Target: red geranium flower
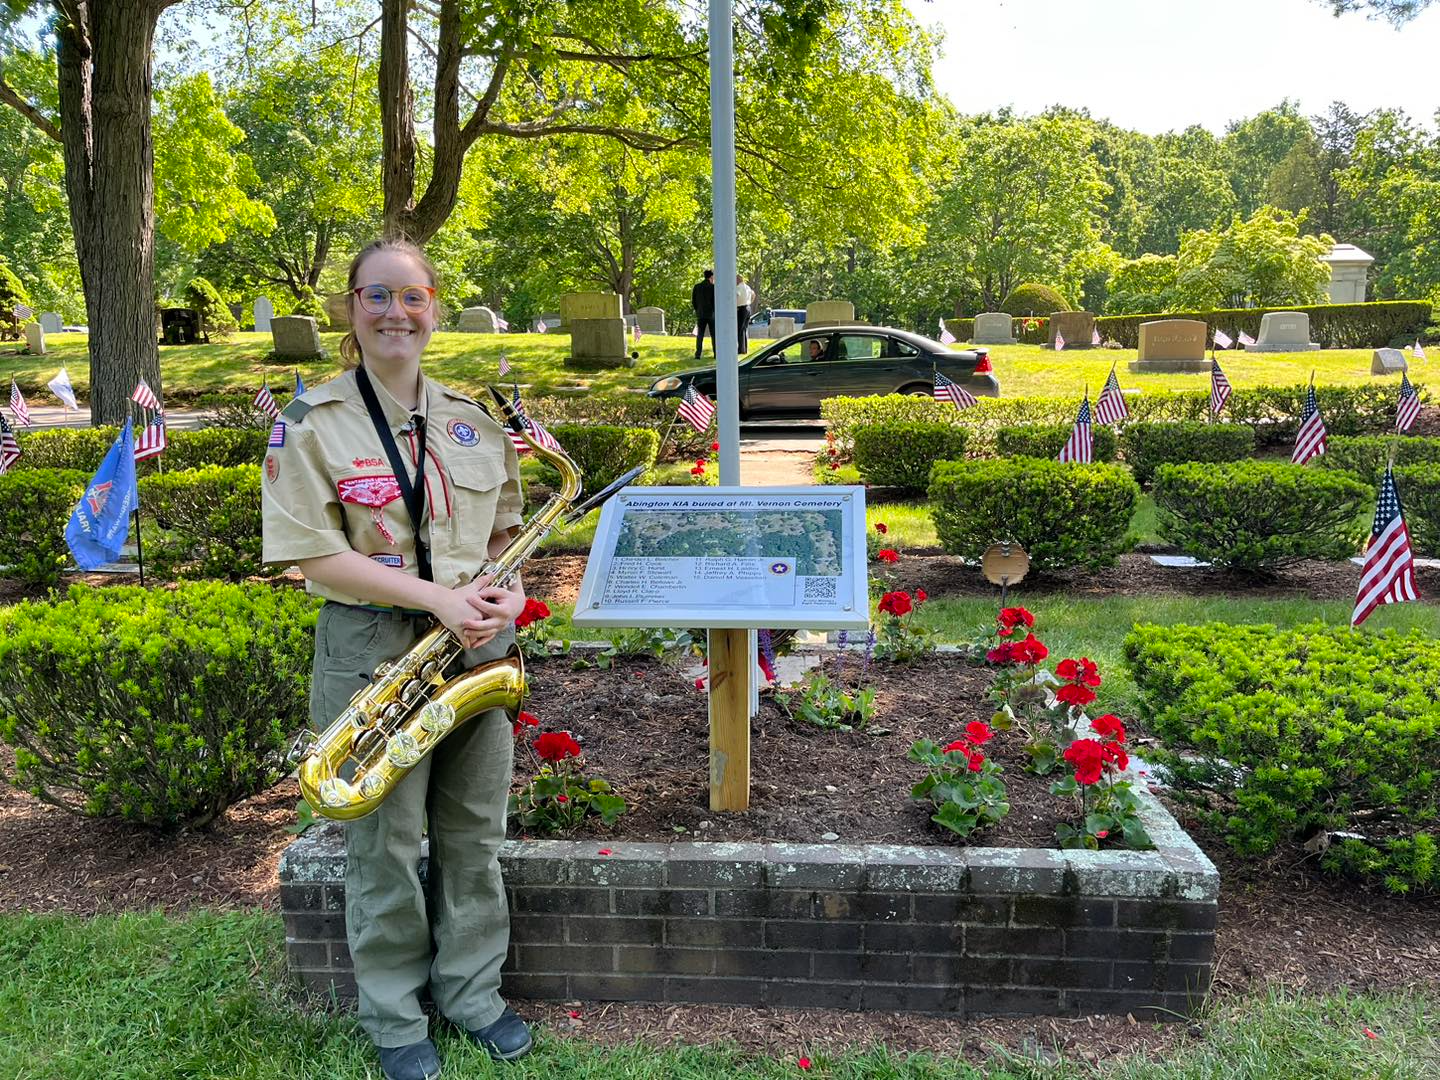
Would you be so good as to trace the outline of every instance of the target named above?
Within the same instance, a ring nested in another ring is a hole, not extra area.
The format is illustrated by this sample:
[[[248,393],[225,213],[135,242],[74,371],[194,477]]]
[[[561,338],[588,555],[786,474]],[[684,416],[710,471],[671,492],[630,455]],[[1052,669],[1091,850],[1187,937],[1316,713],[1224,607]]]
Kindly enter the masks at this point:
[[[1034,617],[1028,610],[1023,607],[1002,608],[997,617],[997,621],[1000,627],[1000,636],[1007,637],[1019,626],[1034,627]]]
[[[694,682],[694,686],[697,691],[704,690],[705,686],[705,681],[703,677],[697,677]]]
[[[516,629],[522,629],[534,622],[551,617],[551,611],[544,602],[534,598],[527,598],[524,608],[515,621]]]
[[[1103,743],[1102,748],[1105,760],[1115,766],[1117,770],[1124,771],[1128,765],[1128,755],[1117,743]]]
[[[982,745],[993,737],[993,733],[989,725],[982,721],[970,721],[966,726],[966,737],[974,746]]]
[[[922,603],[928,600],[928,594],[922,589],[917,589],[915,593],[915,599],[916,603]]]
[[[874,527],[878,534],[884,535],[888,533],[888,526],[882,522],[877,522]]]
[[[882,549],[877,552],[877,559],[884,562],[892,564],[898,561],[898,552],[893,549]]]
[[[1090,785],[1098,782],[1102,774],[1104,759],[1102,744],[1092,739],[1079,739],[1074,741],[1064,753],[1063,758],[1075,767],[1075,780],[1082,785]]]
[[[1015,662],[1023,663],[1036,664],[1048,657],[1049,649],[1031,633],[1022,642],[1014,643],[1012,652]]]
[[[710,449],[713,451],[718,452],[720,448],[719,441],[715,442],[712,442]]]
[[[835,461],[831,461],[829,466],[831,470],[837,470],[840,468],[840,464]]]
[[[812,1066],[811,1060],[807,1057],[800,1057],[797,1061],[797,1066],[802,1070],[809,1070]]]
[[[968,764],[969,771],[976,772],[982,771],[985,759],[984,754],[978,751],[974,751],[970,756]]]
[[[943,752],[947,753],[954,752],[960,752],[968,755],[970,752],[970,744],[963,739],[953,741],[944,747]]]
[[[708,463],[707,459],[702,458],[696,460],[696,466],[703,469]]]
[[[1078,661],[1074,659],[1064,659],[1056,667],[1056,676],[1079,685],[1095,688],[1100,686],[1102,681],[1096,664],[1087,658],[1082,657]]]
[[[537,737],[533,745],[538,756],[543,760],[557,762],[570,757],[578,757],[582,751],[580,746],[569,732],[546,732]]]
[[[534,726],[538,727],[539,722],[538,718],[534,714],[522,710],[515,721],[512,726],[512,733],[517,738],[525,726]]]
[[[1002,642],[995,648],[988,651],[986,655],[987,661],[997,664],[1007,664],[1017,662],[1013,653],[1018,643],[1010,642]]]
[[[556,797],[556,801],[560,803],[568,803],[569,799],[568,795],[562,794],[558,794]]]
[[[1079,707],[1085,705],[1096,699],[1096,694],[1084,686],[1076,684],[1065,684],[1056,693],[1056,699],[1069,705]]]
[[[896,591],[885,593],[879,604],[879,611],[901,617],[912,610],[912,602],[909,593],[904,591]]]
[[[1123,724],[1114,714],[1105,714],[1091,721],[1091,727],[1098,735],[1109,738],[1118,743],[1123,743],[1126,739],[1126,732]]]

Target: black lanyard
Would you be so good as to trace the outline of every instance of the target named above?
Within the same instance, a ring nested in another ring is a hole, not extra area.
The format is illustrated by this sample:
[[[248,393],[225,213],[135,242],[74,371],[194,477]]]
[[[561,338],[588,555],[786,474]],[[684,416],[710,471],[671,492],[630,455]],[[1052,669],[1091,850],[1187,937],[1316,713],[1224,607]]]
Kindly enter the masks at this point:
[[[430,555],[422,525],[425,508],[426,427],[423,416],[416,415],[412,419],[418,433],[418,460],[414,482],[410,479],[407,466],[404,462],[366,370],[362,365],[356,369],[356,382],[376,432],[389,460],[410,518],[415,539],[417,565],[420,577],[428,582],[433,580]]]

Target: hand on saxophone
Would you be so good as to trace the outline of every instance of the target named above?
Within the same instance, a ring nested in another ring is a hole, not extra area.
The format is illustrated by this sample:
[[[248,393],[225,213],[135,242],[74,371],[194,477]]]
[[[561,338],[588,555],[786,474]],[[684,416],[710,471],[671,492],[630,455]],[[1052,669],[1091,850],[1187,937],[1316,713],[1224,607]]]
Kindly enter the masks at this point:
[[[466,648],[477,648],[487,643],[514,621],[524,608],[526,598],[522,585],[517,581],[507,588],[490,585],[491,575],[481,575],[467,584],[451,590],[443,611],[435,611],[438,618],[461,639]]]

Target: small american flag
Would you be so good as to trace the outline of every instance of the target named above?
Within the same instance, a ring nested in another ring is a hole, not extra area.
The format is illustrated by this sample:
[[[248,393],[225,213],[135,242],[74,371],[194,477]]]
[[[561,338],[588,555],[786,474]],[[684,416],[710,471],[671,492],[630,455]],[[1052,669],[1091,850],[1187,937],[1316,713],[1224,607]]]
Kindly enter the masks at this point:
[[[510,324],[499,315],[495,315],[495,321],[497,328],[501,331],[508,331]]]
[[[1211,414],[1217,417],[1231,395],[1232,389],[1231,385],[1217,362],[1212,359],[1210,405]]]
[[[545,321],[542,319],[537,321],[536,326],[536,332],[541,333],[546,333],[549,327]]]
[[[1066,341],[1062,333],[1058,329],[1055,336],[1054,347],[1054,351],[1063,351],[1066,345]]]
[[[508,375],[511,371],[511,366],[506,354],[502,353],[499,359],[498,372],[500,376]]]
[[[634,338],[637,342],[643,335],[643,331],[637,321],[637,323],[634,329]]]
[[[1306,402],[1300,418],[1300,425],[1292,458],[1292,464],[1305,464],[1309,459],[1326,453],[1327,434],[1323,419],[1320,413],[1313,383],[1308,390]]]
[[[1423,361],[1427,359],[1425,352],[1418,338],[1412,347],[1412,354],[1415,358]]]
[[[153,411],[159,411],[161,407],[160,401],[142,377],[132,393],[131,400],[138,404],[145,409]]]
[[[1059,462],[1066,463],[1079,463],[1088,464],[1093,462],[1093,439],[1091,425],[1091,409],[1087,394],[1082,402],[1069,438],[1057,457]]]
[[[12,385],[9,402],[11,410],[18,424],[23,427],[28,427],[30,423],[30,414],[26,403],[15,381],[12,376]]]
[[[542,448],[563,453],[563,449],[553,435],[536,420],[527,417],[525,423],[532,439]]]
[[[22,320],[28,319],[32,317],[34,313],[32,308],[22,303],[17,303],[13,309],[13,313],[16,318]]]
[[[282,448],[285,444],[286,426],[283,419],[277,419],[271,429],[267,445],[271,448]]]
[[[1224,349],[1231,349],[1235,341],[1223,331],[1217,328],[1213,334],[1213,340],[1215,348]]]
[[[715,406],[706,395],[697,391],[693,383],[687,386],[678,410],[678,415],[682,417],[698,432],[703,434],[707,431],[715,415]]]
[[[1370,539],[1367,547],[1354,610],[1351,619],[1352,627],[1359,626],[1379,604],[1415,601],[1420,599],[1414,576],[1414,563],[1409,534],[1394,481],[1392,468],[1388,465],[1381,485]]]
[[[1256,344],[1256,340],[1243,330],[1238,332],[1238,340],[1242,346],[1250,346]]]
[[[15,433],[3,416],[0,416],[0,474],[7,472],[12,464],[22,455]]]
[[[1092,329],[1092,337],[1091,342],[1092,346],[1101,346],[1103,342],[1101,335],[1097,327]]]
[[[160,455],[167,447],[166,423],[163,413],[158,413],[154,419],[144,426],[134,446],[134,460],[138,462],[147,458]]]
[[[262,389],[256,394],[253,400],[253,405],[273,419],[278,417],[280,411],[271,392],[268,390],[268,384],[262,384]]]
[[[954,405],[956,409],[964,409],[977,405],[977,400],[967,390],[937,371],[934,374],[933,396],[936,401],[948,401]]]
[[[941,344],[952,344],[957,341],[956,337],[950,332],[945,322],[943,316],[939,320],[939,327],[940,333],[938,339]]]
[[[1402,434],[1409,431],[1418,417],[1421,409],[1418,392],[1408,380],[1408,373],[1402,371],[1402,381],[1397,411],[1396,428],[1397,432]]]
[[[1107,380],[1097,400],[1095,412],[1095,418],[1103,425],[1113,424],[1130,417],[1128,407],[1118,381],[1113,365]]]

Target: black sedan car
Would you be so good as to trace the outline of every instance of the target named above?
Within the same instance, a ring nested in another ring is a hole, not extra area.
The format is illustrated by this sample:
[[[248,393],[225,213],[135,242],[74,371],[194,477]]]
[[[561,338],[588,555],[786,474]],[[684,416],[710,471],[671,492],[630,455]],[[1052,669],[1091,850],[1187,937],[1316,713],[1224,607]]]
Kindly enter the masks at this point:
[[[976,396],[999,397],[999,386],[985,350],[956,350],[926,337],[901,330],[861,325],[843,325],[803,330],[768,344],[739,361],[739,403],[741,419],[818,417],[821,398],[844,396],[854,397],[895,393],[931,396],[936,370]],[[654,381],[648,392],[652,398],[680,398],[690,384],[713,399],[716,392],[716,370],[713,366],[676,372]]]

